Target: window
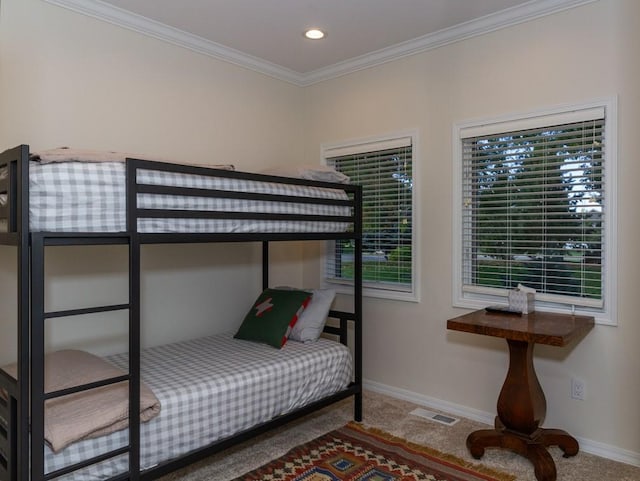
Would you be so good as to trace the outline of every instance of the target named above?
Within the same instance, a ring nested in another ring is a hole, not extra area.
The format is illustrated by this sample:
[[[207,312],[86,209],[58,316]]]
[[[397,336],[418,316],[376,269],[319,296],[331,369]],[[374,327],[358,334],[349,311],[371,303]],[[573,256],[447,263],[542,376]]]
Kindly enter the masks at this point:
[[[413,153],[415,142],[415,134],[369,141],[323,147],[322,155],[326,164],[349,176],[352,183],[363,185],[363,282],[365,294],[382,297],[415,300],[415,245]],[[347,284],[353,279],[353,264],[354,244],[349,241],[331,241],[328,246],[325,267],[325,280],[330,283]]]
[[[507,290],[522,284],[537,289],[536,300],[548,307],[576,309],[611,315],[614,258],[612,249],[614,220],[612,187],[614,164],[610,144],[614,142],[610,104],[585,107],[506,121],[468,124],[456,128],[458,187],[457,264],[456,268],[458,305],[470,300],[486,301],[507,295]]]

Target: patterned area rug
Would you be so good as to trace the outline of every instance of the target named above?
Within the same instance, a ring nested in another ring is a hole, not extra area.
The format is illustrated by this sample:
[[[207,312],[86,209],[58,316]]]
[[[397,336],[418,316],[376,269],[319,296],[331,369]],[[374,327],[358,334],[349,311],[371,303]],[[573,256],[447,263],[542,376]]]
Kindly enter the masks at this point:
[[[477,465],[469,463],[450,455],[444,454],[430,448],[411,443],[379,430],[365,428],[353,422],[343,427],[293,449],[282,457],[236,479],[235,481],[512,481],[516,477]]]

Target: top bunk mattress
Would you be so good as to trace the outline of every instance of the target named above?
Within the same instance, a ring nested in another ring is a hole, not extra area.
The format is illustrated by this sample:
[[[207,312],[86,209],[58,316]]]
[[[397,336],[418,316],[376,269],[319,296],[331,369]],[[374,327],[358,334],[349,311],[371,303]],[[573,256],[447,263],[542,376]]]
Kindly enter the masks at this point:
[[[286,201],[288,202],[197,196],[154,194],[146,193],[138,194],[138,209],[210,211],[323,216],[317,219],[301,220],[279,220],[225,218],[221,219],[201,218],[166,218],[150,217],[138,219],[138,233],[258,233],[345,232],[351,224],[335,217],[352,215],[349,206],[321,203],[326,199],[347,200],[348,196],[343,190],[304,185],[262,181],[144,169],[138,171],[137,184],[266,194],[323,199],[317,203]],[[122,162],[79,162],[43,163],[32,161],[29,168],[30,212],[30,231],[35,232],[126,232],[126,164]]]

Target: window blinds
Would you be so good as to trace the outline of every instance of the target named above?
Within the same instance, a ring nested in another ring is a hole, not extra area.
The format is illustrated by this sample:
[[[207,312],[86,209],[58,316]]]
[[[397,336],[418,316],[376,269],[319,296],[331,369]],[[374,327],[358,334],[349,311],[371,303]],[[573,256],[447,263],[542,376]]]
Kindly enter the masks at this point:
[[[520,283],[537,289],[539,299],[581,306],[602,307],[603,291],[603,276],[604,202],[603,178],[604,174],[603,143],[604,116],[593,116],[588,120],[500,133],[464,133],[462,140],[463,173],[462,200],[463,211],[462,216],[463,290],[471,292],[495,292],[494,288],[509,289]]]
[[[412,195],[413,186],[412,169],[412,153],[411,138],[406,138],[372,144],[335,149],[325,152],[326,163],[349,176],[352,183],[363,185],[363,280],[365,286],[391,290],[412,292],[412,260],[413,216]],[[331,281],[345,281],[353,279],[353,244],[347,241],[334,242],[327,257],[326,274]],[[368,151],[362,152],[365,147]]]

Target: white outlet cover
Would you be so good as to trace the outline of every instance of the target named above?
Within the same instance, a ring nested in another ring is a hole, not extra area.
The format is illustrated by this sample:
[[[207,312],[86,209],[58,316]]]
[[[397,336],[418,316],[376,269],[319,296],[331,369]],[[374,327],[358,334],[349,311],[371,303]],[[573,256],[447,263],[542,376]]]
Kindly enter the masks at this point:
[[[571,398],[578,400],[584,400],[585,396],[585,382],[579,379],[573,378],[571,380]]]

